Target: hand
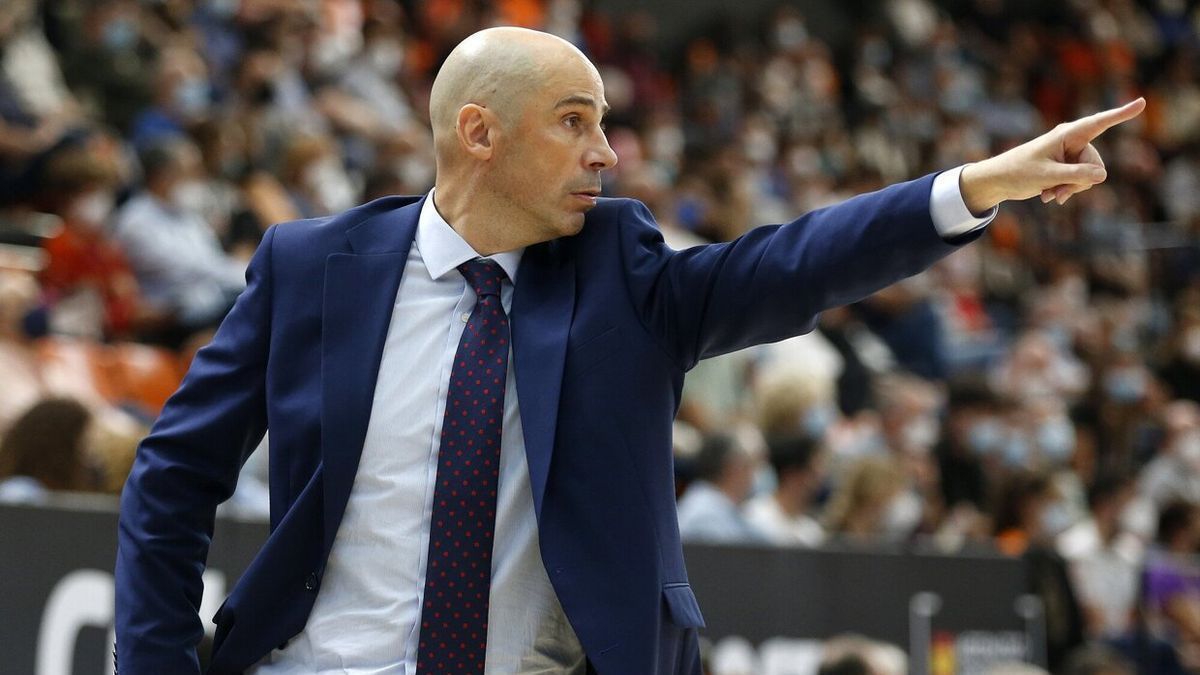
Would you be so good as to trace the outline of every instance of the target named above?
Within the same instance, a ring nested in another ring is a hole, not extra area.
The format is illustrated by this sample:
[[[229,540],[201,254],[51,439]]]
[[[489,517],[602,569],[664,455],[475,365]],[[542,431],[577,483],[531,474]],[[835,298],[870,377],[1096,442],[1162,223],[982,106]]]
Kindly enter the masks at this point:
[[[1070,122],[1061,124],[1045,134],[994,157],[965,166],[960,175],[961,189],[966,204],[973,213],[982,214],[1003,201],[1026,199],[1040,194],[1043,204],[1055,199],[1061,206],[1073,195],[1104,181],[1107,176],[1103,160],[1091,142],[1105,131],[1140,114],[1146,105],[1144,98],[1139,98],[1121,107],[1101,112]]]

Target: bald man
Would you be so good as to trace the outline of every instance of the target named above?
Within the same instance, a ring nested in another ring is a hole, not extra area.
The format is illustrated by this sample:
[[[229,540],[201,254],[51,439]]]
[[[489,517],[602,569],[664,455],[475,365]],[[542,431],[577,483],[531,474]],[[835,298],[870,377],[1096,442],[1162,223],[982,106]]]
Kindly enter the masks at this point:
[[[806,332],[822,309],[852,302],[920,270],[978,236],[1000,201],[1036,196],[1060,202],[1104,179],[1103,163],[1089,142],[1107,128],[1140,113],[1142,101],[1072,123],[995,158],[865,195],[783,225],[756,228],[734,242],[674,251],[665,246],[646,207],[632,200],[600,198],[601,174],[618,161],[603,133],[605,90],[596,69],[575,47],[549,34],[499,27],[474,34],[450,53],[432,88],[430,111],[437,156],[436,187],[424,197],[388,197],[328,218],[279,224],[268,231],[247,272],[248,286],[141,446],[122,498],[117,567],[117,646],[120,673],[196,673],[201,579],[217,504],[231,496],[241,464],[270,427],[271,535],[214,618],[217,627],[209,672],[402,674],[465,673],[700,673],[697,635],[704,622],[684,569],[672,487],[671,427],[685,372],[701,358]]]

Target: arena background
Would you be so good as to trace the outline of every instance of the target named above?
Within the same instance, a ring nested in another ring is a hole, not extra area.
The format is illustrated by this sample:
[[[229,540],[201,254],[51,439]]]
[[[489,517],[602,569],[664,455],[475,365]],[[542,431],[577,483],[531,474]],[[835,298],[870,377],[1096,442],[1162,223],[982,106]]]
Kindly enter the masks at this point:
[[[1145,95],[1147,112],[1100,139],[1110,179],[1065,204],[1006,203],[983,239],[922,274],[851,307],[829,310],[811,335],[706,361],[689,373],[676,431],[676,477],[689,573],[707,620],[704,657],[710,673],[1180,673],[1200,666],[1200,172],[1200,87],[1196,75],[1200,9],[1191,0],[885,1],[479,0],[5,0],[0,6],[0,651],[0,674],[110,673],[116,501],[138,441],[240,289],[246,258],[270,223],[334,212],[382,195],[426,191],[434,170],[425,110],[431,78],[449,49],[469,32],[500,23],[553,31],[581,47],[601,69],[611,110],[607,132],[621,163],[606,176],[605,193],[644,200],[675,248],[723,240],[887,184],[984,158],[1067,120]],[[266,534],[265,451],[246,464],[234,499],[222,506],[201,612],[207,620]]]

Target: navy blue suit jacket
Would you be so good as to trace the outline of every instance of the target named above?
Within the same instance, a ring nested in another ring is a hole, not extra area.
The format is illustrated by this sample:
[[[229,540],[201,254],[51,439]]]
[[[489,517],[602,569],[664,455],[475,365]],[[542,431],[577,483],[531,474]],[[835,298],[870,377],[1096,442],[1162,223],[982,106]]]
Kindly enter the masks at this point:
[[[559,599],[591,662],[599,673],[699,673],[697,631],[704,623],[687,577],[677,529],[670,432],[685,372],[700,359],[809,331],[820,310],[852,302],[930,265],[956,248],[940,239],[929,217],[932,175],[808,214],[789,224],[756,228],[734,242],[674,251],[665,246],[647,208],[632,199],[603,199],[589,212],[581,234],[529,247],[523,257],[511,311],[515,372],[543,562]],[[122,497],[117,565],[117,645],[120,673],[182,673],[198,671],[194,647],[203,633],[197,610],[216,506],[231,495],[241,464],[270,427],[271,536],[219,611],[211,673],[238,673],[304,628],[351,488],[364,440],[387,326],[421,209],[421,199],[393,196],[329,218],[281,224],[270,229],[249,266],[247,287],[142,444]]]

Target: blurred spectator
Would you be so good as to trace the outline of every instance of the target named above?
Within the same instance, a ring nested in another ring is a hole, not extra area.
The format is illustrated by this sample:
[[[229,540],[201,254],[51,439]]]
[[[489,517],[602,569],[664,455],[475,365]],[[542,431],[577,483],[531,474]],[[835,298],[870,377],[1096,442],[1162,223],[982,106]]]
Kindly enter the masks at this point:
[[[304,218],[338,213],[355,205],[358,193],[337,154],[337,149],[327,138],[316,136],[298,137],[286,151],[282,172],[283,185],[291,197],[293,207]]]
[[[1038,596],[1044,609],[1048,663],[1051,671],[1056,672],[1066,655],[1083,642],[1084,623],[1066,563],[1053,547],[1054,539],[1070,525],[1068,508],[1052,481],[1046,475],[1029,472],[1021,472],[1011,475],[1002,493],[995,529],[998,549],[1009,555],[1021,557],[1025,561],[1028,590]]]
[[[818,453],[818,445],[815,439],[802,436],[768,438],[769,460],[776,476],[777,484],[774,493],[757,495],[744,506],[745,519],[769,536],[775,544],[814,547],[823,543],[826,534],[820,524],[810,516],[814,498],[823,481],[822,460]]]
[[[33,406],[13,424],[0,442],[0,501],[12,500],[25,501],[38,498],[44,490],[84,491],[98,488],[98,482],[95,468],[90,462],[87,446],[91,415],[83,405],[71,399],[47,399]]]
[[[1139,577],[1145,551],[1137,538],[1123,531],[1120,517],[1135,495],[1136,483],[1131,476],[1107,475],[1097,479],[1088,492],[1088,508],[1091,515],[1060,534],[1057,539],[1058,550],[1068,563],[1072,581],[1086,622],[1088,635],[1094,639],[1122,639],[1133,633],[1139,593]]]
[[[1193,672],[1200,664],[1197,660],[1200,655],[1200,570],[1195,555],[1200,545],[1200,507],[1193,503],[1176,501],[1168,504],[1162,509],[1158,524],[1156,543],[1147,560],[1143,583],[1148,625],[1152,634],[1175,645],[1184,666]]]
[[[908,489],[901,465],[891,457],[879,455],[863,457],[850,466],[847,472],[839,477],[824,514],[825,528],[832,535],[858,543],[884,540],[885,535],[895,542],[898,533],[907,536],[911,531],[897,533],[898,528],[911,528],[914,524],[908,513],[907,499]]]
[[[212,92],[207,70],[204,62],[196,52],[183,46],[169,48],[159,53],[155,77],[153,105],[139,114],[132,124],[131,139],[137,148],[144,150],[165,139],[183,135],[189,128],[203,120],[210,111]]]
[[[768,536],[743,516],[739,506],[750,496],[756,474],[763,461],[759,453],[734,435],[714,434],[705,439],[695,462],[696,479],[680,499],[678,509],[681,538],[685,541],[717,543],[766,543]]]
[[[1062,671],[1063,675],[1135,675],[1134,667],[1117,652],[1101,644],[1094,644],[1079,648],[1069,657]]]
[[[858,635],[847,634],[834,637],[826,641],[818,673],[824,675],[902,675],[908,671],[908,661],[903,651],[890,644],[869,639]]]
[[[142,154],[142,163],[146,178],[146,186],[121,207],[115,218],[115,234],[133,266],[147,302],[159,310],[172,312],[176,324],[162,336],[163,341],[177,346],[187,334],[218,323],[244,286],[243,265],[231,259],[221,248],[211,228],[198,214],[208,193],[200,180],[202,168],[199,153],[194,144],[181,137],[156,142]]]
[[[50,328],[54,333],[95,338],[129,336],[154,320],[151,312],[142,303],[136,279],[120,248],[108,238],[107,226],[114,207],[117,187],[115,171],[84,149],[59,154],[48,166],[47,187],[56,195],[52,211],[62,219],[62,229],[43,244],[49,258],[41,275],[41,281],[51,313]]]

